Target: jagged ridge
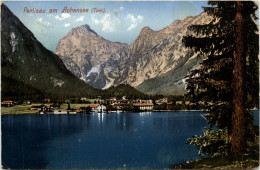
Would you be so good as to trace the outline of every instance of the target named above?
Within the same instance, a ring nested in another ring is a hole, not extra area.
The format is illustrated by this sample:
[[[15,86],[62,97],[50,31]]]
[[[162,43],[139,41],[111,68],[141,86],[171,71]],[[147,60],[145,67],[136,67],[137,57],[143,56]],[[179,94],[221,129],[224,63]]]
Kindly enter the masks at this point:
[[[90,44],[89,51],[87,49],[82,53],[78,53],[74,50],[78,48],[78,43],[83,41],[79,40],[73,39],[74,35],[70,33],[61,40],[57,48],[57,52],[61,57],[68,69],[72,71],[76,75],[80,77],[93,86],[101,89],[105,89],[115,85],[124,83],[136,87],[143,92],[152,94],[159,93],[168,94],[167,91],[175,91],[171,89],[177,88],[176,81],[178,78],[178,89],[184,89],[185,85],[185,77],[189,71],[198,66],[199,60],[195,63],[189,59],[198,56],[191,49],[185,48],[182,42],[182,37],[186,35],[189,31],[187,30],[188,26],[195,24],[204,24],[209,22],[212,19],[203,12],[199,15],[194,17],[188,17],[183,20],[175,20],[172,24],[161,30],[155,31],[148,27],[144,27],[137,38],[130,46],[121,44],[119,48],[114,48],[114,43],[105,40],[100,42],[99,46],[100,50],[105,52],[105,59],[101,61],[99,54],[93,53],[94,45],[94,41]],[[77,39],[88,35],[89,40],[93,40],[97,38],[104,39],[96,34],[93,35],[87,31],[86,35],[78,35]],[[167,85],[161,84],[161,87],[156,86],[152,86],[150,82],[153,82],[157,80],[162,83],[166,83]],[[107,52],[102,46],[106,46],[106,43],[113,44]],[[175,78],[168,76],[167,80],[161,81],[160,77],[164,77],[165,74],[174,76]],[[174,75],[174,70],[178,69],[178,74]],[[60,52],[65,50],[69,51],[65,54]],[[86,56],[91,56],[89,60],[85,60]],[[145,81],[153,78],[158,78],[151,81]],[[79,60],[75,61],[75,56],[77,56]],[[178,90],[182,94],[185,90]],[[91,60],[96,59],[97,63]],[[75,63],[70,65],[65,63]],[[165,90],[161,90],[161,88],[165,88]],[[64,46],[60,44],[65,43]]]

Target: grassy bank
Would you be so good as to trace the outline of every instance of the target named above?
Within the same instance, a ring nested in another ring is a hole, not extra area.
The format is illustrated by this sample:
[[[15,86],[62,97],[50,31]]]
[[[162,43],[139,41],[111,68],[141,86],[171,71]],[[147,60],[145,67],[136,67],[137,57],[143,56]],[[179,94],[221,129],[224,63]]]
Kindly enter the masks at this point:
[[[36,110],[31,110],[31,106],[41,105],[41,103],[34,103],[36,104],[26,105],[17,105],[10,107],[1,107],[1,113],[2,115],[13,114],[35,114],[39,113],[40,109]],[[83,107],[89,106],[91,104],[70,104],[71,109],[73,109]],[[68,104],[61,104],[60,108],[58,109],[53,109],[56,110],[67,110],[68,106]],[[43,105],[51,105],[51,103],[46,103]]]
[[[257,136],[254,143],[249,143],[249,146],[246,153],[235,157],[230,156],[220,157],[222,156],[211,158],[204,158],[197,160],[178,165],[174,166],[173,169],[207,169],[211,168],[218,169],[248,169],[255,168],[259,167],[259,136]]]
[[[32,105],[17,105],[10,107],[1,107],[1,113],[2,115],[11,114],[35,114],[39,112],[38,110],[31,110],[31,106],[36,105],[38,104],[34,104]]]

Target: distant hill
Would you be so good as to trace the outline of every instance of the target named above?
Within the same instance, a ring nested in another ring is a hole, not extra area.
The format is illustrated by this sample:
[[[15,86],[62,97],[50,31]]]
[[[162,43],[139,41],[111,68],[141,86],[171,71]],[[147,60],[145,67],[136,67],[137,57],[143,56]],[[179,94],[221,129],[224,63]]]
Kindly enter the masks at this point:
[[[106,95],[111,97],[118,97],[122,98],[120,97],[125,96],[128,98],[132,98],[130,99],[137,98],[148,98],[148,95],[145,94],[137,90],[133,87],[132,87],[129,85],[121,84],[117,86],[113,86],[111,87],[106,90],[105,91]]]
[[[16,95],[14,94],[24,96],[39,95],[39,97],[44,97],[44,95],[55,97],[62,97],[86,95],[98,95],[102,93],[101,90],[95,89],[78,78],[67,69],[59,57],[55,54],[47,49],[36,39],[31,31],[27,29],[21,21],[3,4],[1,6],[1,63],[2,85],[2,98],[7,98]]]

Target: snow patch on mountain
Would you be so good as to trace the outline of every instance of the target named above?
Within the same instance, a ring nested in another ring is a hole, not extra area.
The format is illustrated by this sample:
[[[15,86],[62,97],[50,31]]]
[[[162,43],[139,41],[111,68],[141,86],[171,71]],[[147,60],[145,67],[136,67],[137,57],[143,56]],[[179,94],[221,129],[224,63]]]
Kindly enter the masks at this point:
[[[109,81],[106,81],[106,85],[101,89],[105,90],[103,89],[108,89],[110,87],[114,84],[114,79],[110,79]]]
[[[100,65],[95,65],[97,66],[92,67],[90,71],[87,73],[86,77],[88,77],[93,73],[97,73],[99,76],[100,70]]]
[[[11,32],[10,35],[11,38],[10,43],[12,47],[12,53],[16,52],[15,51],[15,47],[18,43],[18,39],[17,41],[16,36],[14,32]]]

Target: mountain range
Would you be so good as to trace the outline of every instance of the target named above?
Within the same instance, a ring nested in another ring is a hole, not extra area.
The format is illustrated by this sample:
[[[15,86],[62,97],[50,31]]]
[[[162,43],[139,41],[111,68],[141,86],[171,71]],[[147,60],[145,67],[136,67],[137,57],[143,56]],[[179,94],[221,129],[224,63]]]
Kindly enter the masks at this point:
[[[61,96],[65,97],[76,96],[81,96],[112,95],[117,90],[121,91],[120,95],[128,91],[128,95],[139,96],[145,96],[144,93],[149,94],[158,94],[173,95],[185,93],[185,79],[190,70],[199,67],[199,63],[202,61],[192,49],[185,48],[182,42],[182,37],[190,33],[187,28],[193,24],[203,24],[212,20],[204,13],[194,17],[189,17],[182,20],[177,20],[168,26],[158,31],[154,31],[148,27],[144,27],[134,42],[130,45],[118,42],[112,42],[101,37],[87,25],[83,25],[73,29],[64,37],[60,41],[56,49],[56,54],[48,50],[39,42],[28,28],[3,4],[1,6],[2,27],[1,34],[1,61],[2,97],[18,97],[22,98],[26,96],[43,97],[49,96],[53,97]]]
[[[144,97],[148,96],[128,85],[123,85],[115,87],[112,87],[106,90],[100,90],[89,85],[68,70],[59,56],[48,50],[38,41],[30,30],[10,11],[6,5],[2,4],[1,7],[1,81],[1,96],[2,100],[9,99],[19,100],[30,99],[37,100],[45,98],[60,99],[66,99],[72,97],[80,97],[84,96],[89,97],[95,97],[99,95],[109,97],[109,95],[113,96],[114,91],[121,91],[117,95],[117,97],[123,96],[127,94],[129,96],[139,96]],[[118,43],[102,42],[106,41],[100,37],[96,41],[101,41],[104,48],[112,51],[109,53],[112,53],[122,46]],[[106,61],[106,55],[110,51],[100,51],[98,46],[95,50],[93,46],[92,50],[93,54],[100,54],[100,61],[93,59],[94,64],[98,64]],[[88,29],[91,35],[96,33],[85,25],[82,30]],[[112,49],[111,46],[115,46],[115,49]],[[101,56],[103,52],[105,56]]]
[[[193,50],[185,47],[182,42],[182,37],[191,33],[188,29],[189,26],[196,24],[204,24],[210,22],[211,18],[204,13],[194,17],[188,17],[182,20],[177,20],[168,26],[158,31],[154,31],[148,27],[144,27],[134,42],[130,45],[117,42],[112,42],[101,37],[87,25],[83,25],[73,29],[64,37],[60,41],[56,49],[56,53],[72,73],[92,86],[101,89],[106,89],[112,86],[123,84],[128,84],[147,94],[162,94],[166,95],[170,94],[177,95],[185,93],[185,81],[186,77],[191,70],[197,68],[202,59],[197,57]]]
[[[51,51],[47,50],[23,24],[3,3],[1,6],[1,16],[2,18],[1,23],[2,27],[1,34],[1,74],[2,98],[6,97],[17,98],[24,98],[25,96],[38,97],[45,95],[54,97],[59,95],[66,96],[84,94],[91,94],[100,93],[100,90],[94,88],[84,82],[85,81],[80,80],[66,68],[61,59]]]

